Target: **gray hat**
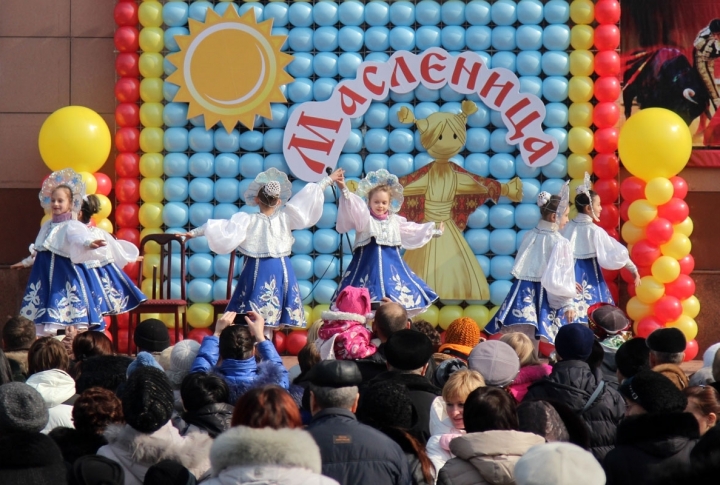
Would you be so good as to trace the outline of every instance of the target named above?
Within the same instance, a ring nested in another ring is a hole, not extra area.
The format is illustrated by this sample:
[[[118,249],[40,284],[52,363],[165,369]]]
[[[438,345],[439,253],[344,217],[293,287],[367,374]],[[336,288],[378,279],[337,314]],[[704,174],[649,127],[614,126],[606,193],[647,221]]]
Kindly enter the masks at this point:
[[[506,387],[513,382],[520,370],[520,361],[514,349],[506,343],[498,340],[491,340],[482,342],[474,347],[468,358],[468,367],[472,370],[478,371],[483,377],[488,386]]]
[[[566,485],[581,483],[588,485],[601,485],[606,483],[606,477],[603,469],[591,453],[574,444],[561,442],[555,442],[537,445],[529,449],[520,459],[515,466],[514,472],[515,480],[518,485]]]
[[[18,432],[37,433],[44,429],[49,419],[49,413],[46,404],[38,391],[26,384],[17,382],[11,382],[0,386],[0,430]]]

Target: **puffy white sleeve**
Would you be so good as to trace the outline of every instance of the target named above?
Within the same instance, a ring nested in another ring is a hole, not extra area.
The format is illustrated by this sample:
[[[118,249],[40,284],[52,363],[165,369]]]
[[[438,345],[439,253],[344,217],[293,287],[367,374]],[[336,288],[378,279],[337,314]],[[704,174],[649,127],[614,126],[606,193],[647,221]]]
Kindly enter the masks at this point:
[[[55,244],[59,243],[63,246],[65,246],[64,250],[69,256],[71,260],[74,264],[79,264],[91,261],[104,259],[108,248],[104,247],[92,249],[88,246],[96,239],[85,224],[78,221],[67,221],[65,228],[65,242],[58,240]]]
[[[364,200],[355,194],[346,189],[344,189],[340,198],[336,227],[337,232],[342,234],[351,231],[349,230],[363,231],[368,227],[370,220],[370,212]]]
[[[108,251],[112,256],[118,267],[122,268],[128,264],[137,261],[139,254],[139,249],[133,244],[127,241],[115,239],[112,235],[107,234],[106,238]]]
[[[574,268],[574,258],[572,248],[568,240],[560,237],[551,254],[546,267],[541,278],[541,283],[547,292],[550,306],[554,309],[564,308],[573,305],[573,301],[576,295]]]
[[[329,176],[319,183],[309,183],[295,195],[287,201],[283,209],[288,219],[288,225],[291,230],[302,229],[310,227],[316,224],[322,215],[324,202],[324,190],[327,185],[326,179],[329,180]]]
[[[399,223],[400,235],[402,247],[406,249],[417,249],[425,245],[434,237],[441,235],[441,234],[435,227],[435,222],[430,222],[422,224],[407,221],[406,218],[399,216],[395,216]]]
[[[610,270],[618,270],[624,267],[634,273],[637,271],[635,266],[631,261],[626,247],[616,240],[607,234],[605,230],[597,228],[593,234],[597,258],[599,264],[602,268]]]
[[[251,214],[243,212],[237,212],[229,219],[212,219],[208,221],[202,226],[190,232],[195,236],[206,236],[209,248],[217,254],[228,254],[232,252],[245,240],[247,233],[247,227],[250,221]]]

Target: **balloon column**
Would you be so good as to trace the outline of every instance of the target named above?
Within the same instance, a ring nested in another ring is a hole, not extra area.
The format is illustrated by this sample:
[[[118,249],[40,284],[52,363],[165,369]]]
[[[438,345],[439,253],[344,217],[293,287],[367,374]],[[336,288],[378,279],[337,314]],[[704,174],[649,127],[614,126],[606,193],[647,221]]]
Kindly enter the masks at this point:
[[[691,133],[682,119],[671,111],[659,108],[649,108],[638,112],[628,119],[620,132],[619,153],[623,164],[633,176],[624,180],[620,188],[623,199],[622,215],[625,222],[622,228],[622,237],[628,244],[631,257],[638,267],[643,282],[637,288],[629,287],[632,296],[627,306],[627,313],[635,321],[634,332],[644,338],[657,328],[676,327],[684,333],[687,339],[686,360],[694,359],[698,351],[696,338],[698,327],[695,319],[700,309],[699,300],[694,296],[695,284],[690,275],[694,267],[690,238],[694,226],[684,199],[688,191],[687,182],[677,175],[688,161],[692,147]],[[632,276],[622,269],[622,277],[632,283]]]

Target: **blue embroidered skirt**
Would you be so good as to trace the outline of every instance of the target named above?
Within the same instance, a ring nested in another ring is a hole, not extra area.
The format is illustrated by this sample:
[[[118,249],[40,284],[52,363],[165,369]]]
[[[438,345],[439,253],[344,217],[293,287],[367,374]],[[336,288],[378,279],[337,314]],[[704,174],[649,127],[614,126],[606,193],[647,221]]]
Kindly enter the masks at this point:
[[[354,251],[352,260],[344,274],[337,291],[332,299],[333,303],[341,290],[347,286],[368,288],[372,301],[381,301],[383,297],[387,297],[405,307],[410,316],[424,312],[439,296],[419,277],[407,266],[400,253],[401,247],[378,245],[374,238],[366,245],[357,247]]]
[[[111,263],[106,265],[94,268],[87,268],[95,284],[101,288],[103,296],[101,310],[103,315],[115,315],[125,313],[137,307],[148,298],[141,291],[119,267],[115,263]]]
[[[535,282],[516,279],[503,303],[495,315],[485,327],[485,332],[491,335],[499,332],[502,327],[520,324],[527,324],[532,325],[537,329],[536,336],[544,339],[553,344],[559,328],[567,323],[562,310],[555,310],[550,307],[546,293],[540,282]]]
[[[577,316],[574,322],[588,324],[587,312],[590,306],[600,302],[614,304],[611,293],[605,281],[600,267],[597,262],[597,258],[575,259],[575,277],[576,281],[582,288],[582,293],[576,296],[575,301]]]
[[[263,316],[268,327],[277,327],[281,325],[296,327],[305,327],[304,310],[298,284],[292,266],[288,257],[274,258],[254,258],[245,256],[238,282],[226,310],[241,313],[252,311],[256,312]]]
[[[104,329],[104,322],[101,311],[104,295],[102,288],[83,265],[74,265],[69,258],[60,256],[48,251],[39,251],[36,256],[26,290],[20,314],[38,325],[46,325],[46,332],[69,325],[79,325],[83,328],[99,324]]]

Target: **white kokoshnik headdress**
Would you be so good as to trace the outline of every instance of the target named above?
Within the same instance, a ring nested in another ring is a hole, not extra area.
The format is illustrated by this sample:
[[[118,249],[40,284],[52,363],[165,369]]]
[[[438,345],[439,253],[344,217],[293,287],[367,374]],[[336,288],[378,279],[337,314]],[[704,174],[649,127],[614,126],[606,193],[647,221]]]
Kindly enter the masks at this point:
[[[39,198],[42,208],[49,212],[51,211],[51,200],[52,194],[58,186],[64,185],[70,188],[72,192],[72,201],[71,212],[78,213],[81,209],[85,193],[85,185],[80,174],[79,174],[69,167],[52,173],[43,183],[39,194]]]
[[[257,205],[256,198],[261,189],[265,195],[279,199],[281,204],[287,203],[292,194],[292,185],[286,174],[273,167],[260,173],[248,187],[244,194],[245,204],[253,206]]]
[[[359,182],[355,194],[366,200],[371,190],[380,185],[387,185],[390,190],[390,204],[389,211],[396,214],[401,208],[404,200],[403,191],[403,187],[399,182],[398,177],[390,173],[384,169],[370,172]]]
[[[561,216],[569,206],[569,180],[563,184],[559,194],[560,198],[560,201],[557,208],[553,212]],[[542,191],[538,194],[536,202],[539,207],[542,208],[548,203],[551,197],[550,193],[546,191]]]
[[[592,202],[592,198],[589,191],[592,187],[592,184],[589,172],[585,172],[583,183],[576,188],[576,195],[584,194],[587,197],[592,217],[595,221],[599,221],[598,216],[594,212]]]

